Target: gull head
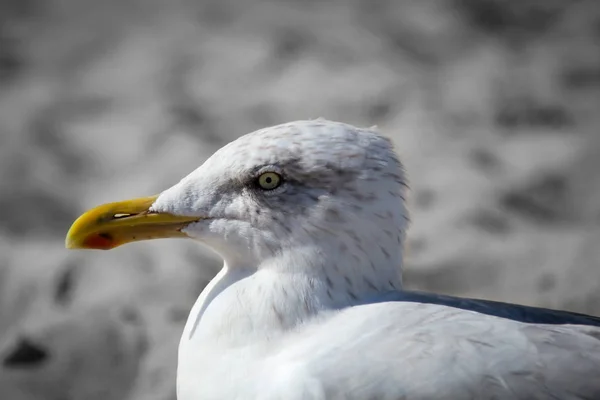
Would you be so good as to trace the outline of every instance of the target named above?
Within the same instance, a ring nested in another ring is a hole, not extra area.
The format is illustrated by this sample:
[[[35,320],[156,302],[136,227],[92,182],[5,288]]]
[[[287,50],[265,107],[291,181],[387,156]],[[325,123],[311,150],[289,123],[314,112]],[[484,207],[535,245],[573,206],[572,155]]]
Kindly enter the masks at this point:
[[[166,237],[188,237],[204,243],[222,256],[228,266],[255,267],[274,265],[283,257],[288,259],[286,265],[315,265],[316,259],[325,260],[341,268],[346,264],[375,269],[382,263],[398,270],[401,263],[402,247],[407,218],[404,201],[405,175],[390,140],[370,129],[362,129],[342,123],[319,119],[288,123],[259,130],[241,137],[220,149],[201,166],[172,187],[155,196],[102,205],[85,213],[73,225],[67,236],[66,245],[70,248],[108,249],[134,241]]]

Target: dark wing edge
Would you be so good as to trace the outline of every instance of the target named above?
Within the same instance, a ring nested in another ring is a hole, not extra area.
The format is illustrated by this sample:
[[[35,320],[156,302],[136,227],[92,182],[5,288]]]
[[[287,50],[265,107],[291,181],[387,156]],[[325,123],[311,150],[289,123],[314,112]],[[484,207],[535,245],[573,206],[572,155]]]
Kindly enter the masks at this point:
[[[415,291],[391,291],[377,296],[360,303],[363,304],[370,303],[393,302],[412,302],[442,305],[467,310],[498,317],[528,323],[561,325],[564,324],[569,324],[595,326],[600,326],[600,317],[566,311],[543,308],[488,300],[465,298]]]

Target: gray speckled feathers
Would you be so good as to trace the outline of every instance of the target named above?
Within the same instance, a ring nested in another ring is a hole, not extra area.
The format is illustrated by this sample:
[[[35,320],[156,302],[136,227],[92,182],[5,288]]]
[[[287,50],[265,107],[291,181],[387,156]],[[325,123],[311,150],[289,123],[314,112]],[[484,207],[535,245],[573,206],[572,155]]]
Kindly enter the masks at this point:
[[[321,119],[313,121],[299,121],[259,130],[225,146],[181,182],[161,194],[152,208],[156,211],[202,217],[200,221],[187,227],[184,232],[214,249],[226,260],[222,272],[207,286],[192,309],[179,346],[178,400],[221,399],[519,399],[600,399],[600,328],[595,317],[514,305],[401,291],[402,248],[408,220],[404,202],[406,176],[389,140],[372,131]],[[283,184],[273,190],[263,191],[254,182],[264,171],[280,174]]]

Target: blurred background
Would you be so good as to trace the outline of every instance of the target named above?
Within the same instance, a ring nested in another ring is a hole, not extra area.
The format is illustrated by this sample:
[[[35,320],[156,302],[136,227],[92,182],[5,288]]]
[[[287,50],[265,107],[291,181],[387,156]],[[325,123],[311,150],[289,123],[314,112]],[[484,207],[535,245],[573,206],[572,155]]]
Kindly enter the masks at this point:
[[[167,188],[201,164],[216,149],[239,136],[259,128],[293,120],[322,117],[364,126],[376,125],[394,140],[410,175],[412,224],[408,235],[405,279],[407,287],[600,314],[600,2],[596,0],[247,0],[0,0],[0,398],[10,400],[174,400],[176,348],[190,306],[221,263],[216,257],[193,242],[168,240],[134,244],[108,252],[65,251],[63,238],[72,221],[85,210],[100,203],[153,194]]]

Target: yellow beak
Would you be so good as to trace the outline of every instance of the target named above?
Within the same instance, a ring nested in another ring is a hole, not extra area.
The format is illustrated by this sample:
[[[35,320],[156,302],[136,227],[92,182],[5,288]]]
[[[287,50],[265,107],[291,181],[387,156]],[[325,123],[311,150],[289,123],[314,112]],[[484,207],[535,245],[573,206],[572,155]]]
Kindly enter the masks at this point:
[[[76,220],[68,231],[65,242],[66,247],[70,249],[97,249],[108,250],[130,242],[162,238],[169,238],[188,237],[180,230],[189,224],[201,220],[199,217],[180,216],[171,214],[150,212],[149,209],[158,196],[148,197],[105,204],[87,211]]]

